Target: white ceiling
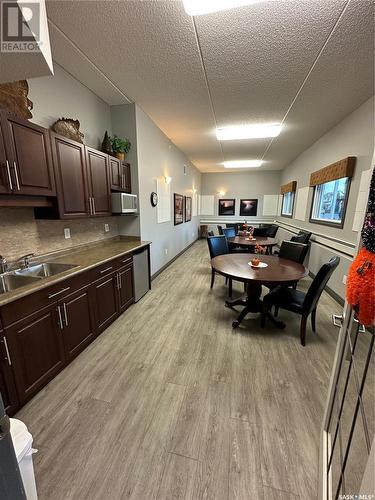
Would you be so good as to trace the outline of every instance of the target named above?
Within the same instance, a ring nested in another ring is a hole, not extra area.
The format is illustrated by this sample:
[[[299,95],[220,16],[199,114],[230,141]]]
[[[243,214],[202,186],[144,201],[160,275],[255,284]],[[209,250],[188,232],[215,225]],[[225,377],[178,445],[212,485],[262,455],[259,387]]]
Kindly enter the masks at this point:
[[[271,170],[282,169],[302,151],[374,93],[373,2],[366,0],[277,0],[193,18],[187,16],[180,1],[66,1],[54,0],[47,3],[52,51],[55,60],[79,80],[110,104],[136,102],[201,171],[222,171],[223,160],[263,158],[266,163],[260,169]],[[284,129],[277,139],[217,142],[214,127],[250,122],[279,122],[284,120]]]

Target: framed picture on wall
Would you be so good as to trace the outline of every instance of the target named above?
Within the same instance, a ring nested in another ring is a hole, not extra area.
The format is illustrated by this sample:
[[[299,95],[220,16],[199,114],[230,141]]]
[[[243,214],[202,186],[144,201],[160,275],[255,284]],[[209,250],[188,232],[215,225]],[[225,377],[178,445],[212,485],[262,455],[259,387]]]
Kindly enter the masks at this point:
[[[186,197],[185,195],[185,222],[191,221],[192,215],[192,198],[190,197]]]
[[[184,221],[184,196],[176,193],[174,193],[174,225],[178,225],[183,223]]]
[[[222,216],[226,216],[235,215],[235,199],[219,199],[218,215]]]
[[[257,214],[258,199],[241,199],[240,202],[240,216],[256,216]]]

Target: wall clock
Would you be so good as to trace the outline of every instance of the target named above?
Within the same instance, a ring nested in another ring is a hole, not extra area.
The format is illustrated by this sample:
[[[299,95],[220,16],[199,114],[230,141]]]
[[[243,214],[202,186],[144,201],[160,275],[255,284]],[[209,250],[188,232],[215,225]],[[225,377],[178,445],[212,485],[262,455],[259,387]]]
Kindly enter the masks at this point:
[[[151,205],[154,207],[156,207],[158,203],[158,196],[156,192],[152,192],[150,196]]]

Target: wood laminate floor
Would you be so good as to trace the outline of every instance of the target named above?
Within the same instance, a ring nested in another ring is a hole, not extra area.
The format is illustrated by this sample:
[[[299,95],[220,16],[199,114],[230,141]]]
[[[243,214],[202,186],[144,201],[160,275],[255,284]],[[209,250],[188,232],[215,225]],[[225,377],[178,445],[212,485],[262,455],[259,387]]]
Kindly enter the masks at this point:
[[[206,241],[198,241],[154,281],[152,291],[125,313],[59,375],[18,413],[33,435],[38,453],[33,456],[40,500],[201,499],[230,500],[308,500],[317,498],[317,479],[319,435],[338,331],[331,323],[331,313],[341,313],[341,307],[324,292],[320,302],[317,318],[317,336],[308,329],[306,348],[301,347],[299,339],[299,317],[282,311],[279,316],[287,322],[287,329],[281,331],[268,324],[265,330],[261,330],[259,320],[245,320],[238,330],[231,329],[234,312],[224,307],[227,289],[223,277],[217,277],[214,289],[210,290],[210,268]],[[308,287],[308,278],[299,284],[301,289]],[[234,284],[235,293],[242,291],[242,285]]]

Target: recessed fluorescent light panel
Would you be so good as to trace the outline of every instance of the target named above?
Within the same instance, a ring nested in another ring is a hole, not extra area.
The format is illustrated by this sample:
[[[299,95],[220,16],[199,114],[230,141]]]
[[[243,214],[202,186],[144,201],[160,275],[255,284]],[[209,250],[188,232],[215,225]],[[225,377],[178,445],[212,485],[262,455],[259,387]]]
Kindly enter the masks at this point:
[[[263,164],[262,160],[239,160],[235,161],[224,161],[223,164],[225,168],[254,168],[259,167]]]
[[[266,138],[277,137],[280,133],[282,127],[281,124],[260,124],[256,125],[244,125],[219,128],[216,129],[216,136],[219,141],[228,140],[236,140],[249,139]]]
[[[186,12],[188,15],[193,16],[202,15],[215,12],[234,8],[263,2],[268,0],[183,0],[183,4]]]

